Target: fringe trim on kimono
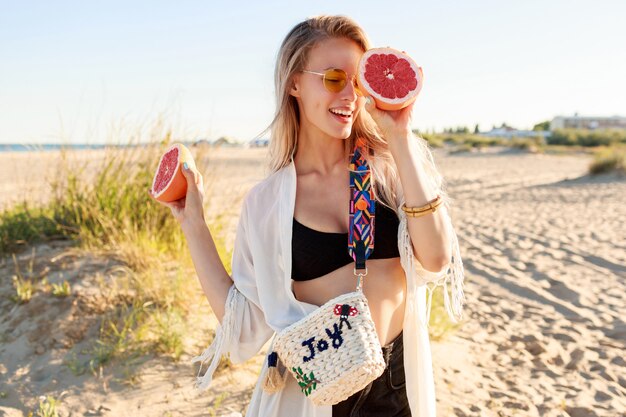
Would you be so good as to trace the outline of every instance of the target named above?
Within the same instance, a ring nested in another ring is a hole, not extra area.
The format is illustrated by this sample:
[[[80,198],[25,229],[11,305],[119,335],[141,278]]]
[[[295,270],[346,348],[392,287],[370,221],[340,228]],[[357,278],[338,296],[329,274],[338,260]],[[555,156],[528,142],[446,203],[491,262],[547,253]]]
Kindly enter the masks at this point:
[[[192,358],[192,363],[199,362],[201,363],[196,380],[195,387],[202,390],[207,389],[212,381],[213,374],[219,364],[221,358],[224,353],[224,348],[230,345],[232,336],[237,333],[235,327],[236,325],[234,316],[235,312],[239,311],[245,301],[244,297],[233,284],[229,290],[225,306],[225,313],[221,325],[218,324],[213,342],[201,355]],[[211,362],[204,375],[200,376],[204,364],[210,360]]]
[[[444,296],[444,306],[451,320],[456,324],[463,316],[464,293],[463,288],[464,272],[457,235],[451,221],[450,221],[452,253],[451,261],[446,267],[443,273],[436,273],[426,270],[419,266],[419,262],[414,256],[412,245],[409,233],[406,215],[402,212],[400,215],[400,226],[402,230],[399,237],[399,247],[406,251],[405,255],[408,262],[408,270],[416,272],[426,286],[428,294],[426,324],[429,325],[433,291],[439,286],[443,286]],[[448,290],[448,283],[451,287],[451,296]]]

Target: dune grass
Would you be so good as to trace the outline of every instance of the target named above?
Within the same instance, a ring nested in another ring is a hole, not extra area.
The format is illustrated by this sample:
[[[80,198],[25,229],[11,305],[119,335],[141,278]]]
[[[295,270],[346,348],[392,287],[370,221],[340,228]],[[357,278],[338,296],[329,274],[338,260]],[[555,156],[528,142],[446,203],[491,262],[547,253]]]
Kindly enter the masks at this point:
[[[64,149],[60,152],[57,172],[48,182],[53,196],[48,203],[36,207],[25,200],[0,214],[0,255],[12,254],[15,267],[13,301],[26,304],[36,292],[62,298],[71,296],[71,283],[66,281],[49,285],[34,274],[23,273],[14,254],[36,243],[58,239],[70,239],[83,252],[115,259],[121,267],[107,272],[114,280],[99,284],[104,300],[97,341],[93,341],[87,362],[76,352],[69,353],[67,362],[77,374],[89,369],[95,372],[114,358],[126,360],[149,353],[168,356],[178,361],[186,347],[195,355],[200,349],[184,339],[206,339],[188,325],[191,309],[206,303],[195,276],[192,263],[181,228],[168,209],[153,201],[148,193],[161,154],[173,141],[169,131],[162,138],[141,146],[131,142],[122,147],[107,147],[101,159],[78,162],[73,151]],[[225,248],[222,237],[223,229],[219,212],[209,225],[222,260],[229,272],[231,252]],[[210,148],[191,148],[199,170],[204,173]],[[204,193],[210,199],[210,189]]]
[[[465,133],[420,133],[416,131],[413,132],[427,140],[432,148],[441,148],[447,145],[452,147],[449,153],[458,153],[469,152],[486,147],[499,146],[525,150],[534,153],[541,153],[557,155],[586,154],[593,155],[599,153],[603,155],[596,155],[596,158],[604,159],[602,163],[598,162],[594,165],[616,166],[618,171],[620,166],[619,157],[615,161],[613,154],[626,144],[626,134],[624,130],[614,129],[598,129],[594,130],[580,129],[562,129],[551,132],[551,136],[544,138],[539,135],[532,137],[487,137],[479,134]],[[600,172],[603,168],[599,167]]]
[[[539,152],[545,149],[546,142],[540,136],[532,137],[515,137],[510,139],[502,137],[489,137],[478,134],[464,133],[447,133],[443,134],[439,133],[430,134],[426,133],[415,133],[427,141],[432,148],[441,148],[447,145],[454,147],[453,153],[467,152],[483,148],[494,146],[503,146],[512,148],[528,150],[534,152]]]
[[[593,156],[593,160],[590,164],[589,169],[590,174],[594,175],[613,172],[622,176],[626,175],[626,144],[612,144],[612,145],[598,148]]]
[[[52,396],[49,395],[45,396],[40,396],[39,401],[38,407],[35,411],[35,413],[31,412],[27,415],[30,417],[36,416],[37,417],[58,417],[59,415],[57,408],[60,403],[60,398],[55,398]]]

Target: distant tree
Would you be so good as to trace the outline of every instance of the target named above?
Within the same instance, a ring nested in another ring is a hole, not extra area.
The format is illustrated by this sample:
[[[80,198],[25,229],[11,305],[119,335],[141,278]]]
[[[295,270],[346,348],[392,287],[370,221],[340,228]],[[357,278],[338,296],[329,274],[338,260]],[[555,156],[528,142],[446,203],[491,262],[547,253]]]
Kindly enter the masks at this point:
[[[504,121],[500,127],[501,128],[513,128],[513,127],[509,125],[505,122]]]
[[[476,134],[480,133],[479,126],[480,125],[476,124],[474,130],[474,134]]]
[[[545,121],[534,125],[534,126],[532,130],[535,131],[549,131],[550,129],[550,121]]]

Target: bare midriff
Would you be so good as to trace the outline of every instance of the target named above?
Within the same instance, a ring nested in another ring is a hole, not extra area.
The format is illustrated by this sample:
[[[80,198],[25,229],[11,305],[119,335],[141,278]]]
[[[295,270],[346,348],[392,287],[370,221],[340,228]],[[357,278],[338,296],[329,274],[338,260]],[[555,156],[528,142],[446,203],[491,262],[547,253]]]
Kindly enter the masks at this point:
[[[383,346],[395,339],[402,332],[406,295],[406,278],[400,263],[400,258],[366,260],[367,273],[363,281],[363,290],[368,302],[379,339]],[[293,292],[297,300],[320,306],[332,298],[356,290],[357,278],[354,274],[354,263],[350,263],[321,277],[305,281],[292,281]]]

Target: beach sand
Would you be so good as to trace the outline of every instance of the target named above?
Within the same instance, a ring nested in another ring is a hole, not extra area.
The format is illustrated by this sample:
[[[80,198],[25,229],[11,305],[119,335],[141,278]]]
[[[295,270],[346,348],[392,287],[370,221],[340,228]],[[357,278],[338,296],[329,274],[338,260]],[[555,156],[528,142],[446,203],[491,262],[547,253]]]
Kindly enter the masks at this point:
[[[467,317],[460,331],[442,343],[433,346],[440,415],[473,416],[623,416],[626,411],[626,363],[623,356],[626,343],[626,226],[626,181],[610,174],[591,178],[585,174],[589,159],[585,157],[535,155],[511,152],[488,155],[473,154],[442,159],[442,166],[457,204],[452,215],[459,233],[466,276]]]
[[[466,308],[460,328],[439,342],[432,342],[433,360],[439,416],[623,416],[626,412],[626,323],[626,225],[626,180],[612,175],[587,177],[588,155],[556,156],[495,148],[475,153],[449,154],[443,148],[434,151],[437,164],[446,179],[453,202],[451,213],[459,238],[466,275]],[[0,260],[0,416],[22,416],[36,408],[39,396],[47,394],[59,399],[60,415],[123,416],[197,416],[204,415],[233,416],[244,413],[264,357],[263,351],[249,362],[218,373],[210,390],[201,393],[191,388],[196,371],[185,354],[179,363],[147,357],[136,369],[136,377],[123,383],[125,366],[105,370],[101,375],[75,375],[69,368],[68,349],[82,346],[93,332],[103,300],[95,291],[97,277],[110,280],[116,265],[114,260],[73,251],[65,242],[33,245],[17,256],[24,265],[36,251],[34,271],[48,270],[50,282],[66,279],[72,283],[73,296],[65,299],[35,295],[28,304],[16,305],[6,297],[14,291],[10,280],[15,268],[10,257]],[[207,217],[225,207],[228,228],[227,247],[231,247],[243,193],[265,176],[264,149],[221,149],[210,157],[214,171],[205,173],[205,184],[211,197]],[[42,173],[54,170],[53,152],[0,154],[0,207],[11,206],[17,193],[28,193],[43,202],[48,197]],[[217,323],[205,304],[206,321],[199,324],[209,332]],[[101,158],[99,151],[82,151],[80,158]],[[206,342],[197,341],[198,354]]]

